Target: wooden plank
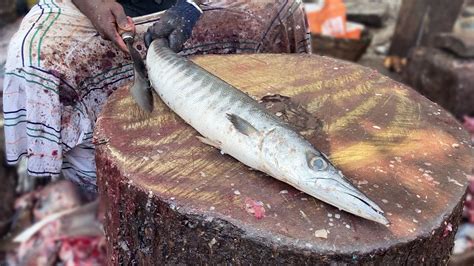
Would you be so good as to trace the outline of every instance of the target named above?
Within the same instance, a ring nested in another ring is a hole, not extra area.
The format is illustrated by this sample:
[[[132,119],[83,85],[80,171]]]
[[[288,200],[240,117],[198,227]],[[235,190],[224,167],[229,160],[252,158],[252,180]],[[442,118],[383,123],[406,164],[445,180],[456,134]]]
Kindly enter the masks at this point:
[[[110,264],[130,264],[182,263],[283,264],[370,263],[378,265],[435,263],[446,264],[460,219],[467,180],[466,175],[472,164],[469,136],[447,112],[410,89],[367,68],[334,59],[312,55],[260,55],[205,56],[193,58],[195,62],[229,83],[261,100],[265,107],[277,112],[331,159],[352,182],[383,208],[392,224],[388,227],[342,212],[260,172],[250,170],[243,164],[198,141],[198,134],[156,98],[156,110],[149,117],[141,116],[125,88],[120,89],[111,96],[98,122],[95,140],[98,144],[97,151],[98,183],[107,214],[105,223]]]

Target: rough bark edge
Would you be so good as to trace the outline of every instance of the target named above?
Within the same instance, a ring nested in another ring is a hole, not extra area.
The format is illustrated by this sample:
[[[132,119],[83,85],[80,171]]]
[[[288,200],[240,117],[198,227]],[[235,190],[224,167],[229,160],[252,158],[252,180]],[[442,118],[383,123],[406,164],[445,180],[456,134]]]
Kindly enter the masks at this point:
[[[389,250],[377,250],[364,254],[320,254],[289,247],[276,247],[257,237],[249,235],[227,221],[197,215],[180,213],[176,207],[165,202],[125,180],[119,169],[109,157],[105,145],[97,148],[98,182],[101,196],[106,208],[105,230],[108,242],[107,249],[109,265],[143,265],[189,263],[198,264],[219,264],[223,263],[246,264],[360,264],[368,265],[415,264],[447,264],[454,242],[454,236],[461,219],[463,200],[458,204],[451,215],[430,235],[391,247]],[[448,225],[452,225],[452,231],[448,230]]]
[[[407,66],[403,73],[403,80],[421,94],[433,102],[435,102],[451,112],[456,118],[460,119],[465,115],[474,114],[474,108],[471,102],[474,100],[473,89],[469,86],[465,86],[473,81],[472,73],[468,71],[470,60],[458,58],[442,50],[433,48],[423,47],[419,47],[411,50]],[[430,79],[425,78],[430,76]]]

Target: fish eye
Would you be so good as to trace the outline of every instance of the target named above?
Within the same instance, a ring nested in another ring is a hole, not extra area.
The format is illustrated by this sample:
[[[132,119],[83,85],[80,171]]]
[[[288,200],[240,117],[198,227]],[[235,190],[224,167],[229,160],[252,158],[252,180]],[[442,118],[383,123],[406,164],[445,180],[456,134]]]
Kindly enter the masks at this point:
[[[327,166],[328,168],[328,164],[324,159],[324,158],[313,153],[307,153],[307,158],[308,166],[312,169],[317,171],[321,171],[326,170]]]
[[[319,157],[316,157],[311,160],[311,165],[313,169],[320,171],[325,170],[327,168],[327,164],[323,159]]]

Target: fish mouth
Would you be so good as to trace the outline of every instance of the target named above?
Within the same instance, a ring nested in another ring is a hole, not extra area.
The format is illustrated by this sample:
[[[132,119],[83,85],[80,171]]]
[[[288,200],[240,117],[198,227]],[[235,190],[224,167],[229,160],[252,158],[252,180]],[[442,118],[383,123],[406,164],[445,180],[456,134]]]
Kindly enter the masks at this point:
[[[328,203],[338,208],[347,212],[366,219],[385,225],[389,225],[390,223],[386,217],[384,216],[384,212],[377,204],[372,201],[361,192],[351,193],[354,191],[342,191],[338,189],[332,192],[340,195],[335,195],[336,200],[332,200]]]
[[[372,212],[366,213],[369,215],[360,215],[360,216],[373,221],[380,223],[384,225],[389,225],[390,223],[386,217],[385,218],[384,213],[379,206],[367,198],[365,199],[359,196],[350,193],[344,192],[348,195],[351,196],[356,200],[362,204],[363,204],[372,210]]]
[[[384,211],[374,202],[367,197],[364,193],[354,187],[345,177],[338,174],[334,177],[317,178],[319,184],[323,190],[315,191],[314,196],[319,199],[342,210],[360,217],[385,225],[389,225],[390,223],[384,215]]]
[[[374,202],[372,201],[360,191],[353,191],[355,190],[346,191],[336,190],[335,193],[342,193],[341,197],[338,197],[339,201],[334,203],[334,207],[335,206],[345,211],[369,220],[385,225],[389,225],[390,223],[384,215],[384,211]]]

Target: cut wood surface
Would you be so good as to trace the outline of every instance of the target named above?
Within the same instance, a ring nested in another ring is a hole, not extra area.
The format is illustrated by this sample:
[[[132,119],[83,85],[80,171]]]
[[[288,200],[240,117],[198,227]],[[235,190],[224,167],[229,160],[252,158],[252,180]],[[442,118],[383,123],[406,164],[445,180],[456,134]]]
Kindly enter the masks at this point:
[[[406,86],[391,80],[370,69],[346,62],[314,55],[259,55],[202,56],[193,58],[195,62],[219,77],[256,98],[266,107],[291,124],[316,147],[327,154],[352,182],[383,209],[392,224],[388,227],[342,212],[260,172],[254,171],[227,155],[222,155],[219,150],[201,143],[196,137],[198,133],[164,105],[157,97],[154,112],[147,117],[140,113],[125,87],[118,90],[111,96],[98,122],[96,134],[99,188],[107,214],[105,223],[110,264],[149,263],[248,263],[396,263],[447,262],[461,215],[467,180],[472,161],[468,135],[450,114]]]

